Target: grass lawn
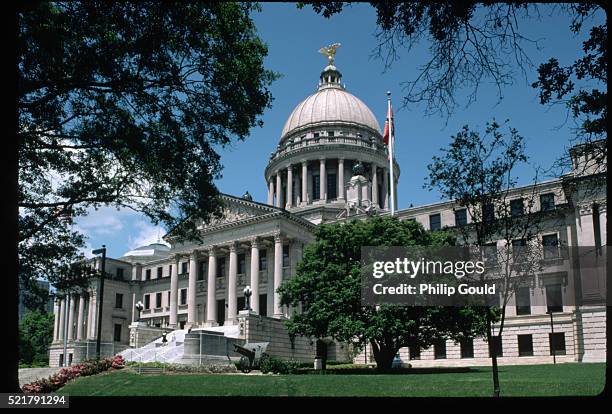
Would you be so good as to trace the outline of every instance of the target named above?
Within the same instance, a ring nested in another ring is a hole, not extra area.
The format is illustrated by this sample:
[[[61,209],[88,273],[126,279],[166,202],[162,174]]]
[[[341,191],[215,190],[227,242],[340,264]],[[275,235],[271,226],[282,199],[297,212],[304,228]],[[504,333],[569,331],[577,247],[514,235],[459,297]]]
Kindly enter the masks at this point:
[[[128,370],[116,371],[89,377],[77,378],[56,393],[79,396],[295,396],[481,396],[491,396],[491,367],[480,367],[464,373],[429,373],[390,375],[362,375],[346,374],[324,375],[261,375],[195,374],[140,375]],[[501,396],[562,396],[597,395],[604,389],[606,364],[583,364],[570,364],[519,366],[500,366]]]

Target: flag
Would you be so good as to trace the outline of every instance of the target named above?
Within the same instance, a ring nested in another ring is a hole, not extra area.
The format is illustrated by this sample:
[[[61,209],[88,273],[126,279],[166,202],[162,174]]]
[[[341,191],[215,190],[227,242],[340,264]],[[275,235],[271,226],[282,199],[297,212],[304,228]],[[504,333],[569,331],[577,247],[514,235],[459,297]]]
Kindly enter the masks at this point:
[[[385,144],[385,145],[389,145],[389,138],[391,134],[392,134],[394,129],[393,118],[393,114],[391,104],[389,103],[387,116],[386,119],[383,136],[383,140]]]

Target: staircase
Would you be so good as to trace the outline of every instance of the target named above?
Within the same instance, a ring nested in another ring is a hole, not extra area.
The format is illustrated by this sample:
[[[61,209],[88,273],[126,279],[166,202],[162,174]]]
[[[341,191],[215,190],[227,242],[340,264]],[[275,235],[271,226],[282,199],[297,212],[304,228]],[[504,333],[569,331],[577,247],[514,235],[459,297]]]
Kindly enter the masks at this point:
[[[145,375],[158,375],[162,374],[165,370],[165,368],[161,367],[142,366],[138,366],[134,369],[138,374]]]

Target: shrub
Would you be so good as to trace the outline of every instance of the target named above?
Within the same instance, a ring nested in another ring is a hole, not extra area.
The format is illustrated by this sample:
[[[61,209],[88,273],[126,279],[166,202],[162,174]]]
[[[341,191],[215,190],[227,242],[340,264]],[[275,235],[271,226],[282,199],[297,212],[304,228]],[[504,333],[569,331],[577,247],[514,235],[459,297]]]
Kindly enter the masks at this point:
[[[273,357],[262,358],[260,365],[260,371],[263,373],[267,373],[271,372],[277,374],[292,374],[296,373],[301,364],[300,362],[292,360],[283,360]]]

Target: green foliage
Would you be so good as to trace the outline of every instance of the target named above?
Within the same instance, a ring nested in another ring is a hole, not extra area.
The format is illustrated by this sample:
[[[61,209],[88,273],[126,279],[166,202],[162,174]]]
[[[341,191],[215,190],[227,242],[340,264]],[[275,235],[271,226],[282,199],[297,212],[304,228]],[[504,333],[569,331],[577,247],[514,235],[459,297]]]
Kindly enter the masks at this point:
[[[428,232],[416,221],[402,221],[392,217],[375,217],[365,220],[355,220],[344,223],[326,224],[317,227],[315,231],[316,241],[304,249],[303,259],[298,265],[296,275],[283,283],[279,289],[282,304],[294,306],[302,305],[302,312],[293,316],[287,323],[289,334],[317,337],[331,337],[339,341],[353,343],[357,347],[361,347],[367,343],[371,344],[379,368],[389,368],[398,348],[406,346],[429,347],[437,338],[457,338],[482,333],[482,309],[476,308],[415,307],[382,305],[378,308],[361,306],[361,272],[360,258],[362,246],[435,246],[452,245],[455,241],[448,232]]]
[[[113,2],[92,1],[88,2],[44,2],[20,4],[17,14],[18,122],[18,157],[19,257],[20,277],[25,280],[47,279],[56,285],[71,275],[71,263],[80,258],[79,249],[85,245],[83,236],[66,225],[74,218],[103,205],[129,208],[143,213],[156,224],[162,223],[180,238],[197,237],[196,226],[220,211],[221,206],[214,180],[220,177],[222,165],[216,149],[247,137],[251,128],[262,124],[260,116],[273,99],[268,88],[277,75],[262,66],[268,49],[259,38],[250,15],[258,6],[248,3],[203,3]]]
[[[260,371],[265,374],[270,372],[276,374],[295,374],[302,364],[301,362],[290,360],[283,360],[275,357],[269,356],[261,360],[260,367]]]
[[[52,340],[54,324],[54,315],[37,311],[32,311],[25,314],[19,324],[19,360],[20,364],[32,366],[48,366],[49,355],[48,354],[48,348]]]

